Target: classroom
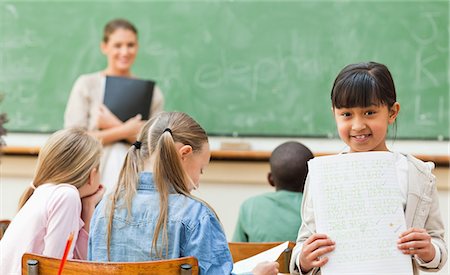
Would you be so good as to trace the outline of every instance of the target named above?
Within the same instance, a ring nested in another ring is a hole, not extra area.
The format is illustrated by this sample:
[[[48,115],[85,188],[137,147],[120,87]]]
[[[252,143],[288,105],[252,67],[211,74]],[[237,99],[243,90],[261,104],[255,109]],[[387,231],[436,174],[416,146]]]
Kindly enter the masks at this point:
[[[231,242],[241,204],[250,197],[274,191],[267,181],[270,153],[285,141],[300,141],[317,156],[333,155],[346,151],[346,144],[340,140],[331,108],[330,93],[336,75],[345,65],[360,62],[375,61],[386,65],[392,74],[401,108],[395,129],[389,128],[387,146],[390,150],[412,155],[421,160],[434,162],[440,209],[445,228],[445,239],[448,243],[450,206],[450,52],[449,36],[450,6],[449,1],[338,1],[309,1],[305,0],[283,1],[119,1],[1,1],[0,6],[0,113],[6,113],[9,121],[3,126],[8,130],[0,159],[0,220],[14,218],[20,196],[32,181],[40,149],[52,133],[64,127],[64,115],[72,86],[80,75],[98,71],[107,66],[107,61],[100,48],[104,24],[114,18],[126,18],[138,28],[139,53],[133,66],[133,74],[140,78],[154,81],[164,96],[164,111],[182,111],[193,117],[208,133],[212,159],[200,179],[200,187],[192,193],[210,204],[219,217],[227,240]],[[440,271],[433,274],[448,274],[448,262]]]

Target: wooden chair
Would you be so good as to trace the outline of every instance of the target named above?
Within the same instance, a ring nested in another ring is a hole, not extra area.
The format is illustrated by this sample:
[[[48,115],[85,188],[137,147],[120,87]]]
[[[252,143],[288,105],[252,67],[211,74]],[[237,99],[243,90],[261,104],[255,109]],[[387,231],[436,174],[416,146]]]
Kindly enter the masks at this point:
[[[229,242],[228,244],[234,262],[236,262],[250,257],[269,249],[279,245],[284,242],[260,242],[256,243],[244,242]],[[295,242],[289,242],[288,247],[280,256],[277,260],[279,264],[279,273],[289,273],[289,266],[292,250],[295,245]]]
[[[4,233],[9,225],[11,221],[9,220],[0,220],[0,240],[1,240],[4,234]]]
[[[67,260],[64,266],[62,274],[66,275],[85,274],[101,275],[112,274],[139,274],[190,275],[199,275],[198,265],[198,261],[194,256],[187,257],[167,260],[165,260],[142,262],[93,262],[77,260]],[[57,274],[61,260],[56,258],[48,257],[36,254],[29,253],[25,253],[22,258],[22,275],[30,274],[29,275]],[[33,270],[37,270],[39,272],[33,272]]]

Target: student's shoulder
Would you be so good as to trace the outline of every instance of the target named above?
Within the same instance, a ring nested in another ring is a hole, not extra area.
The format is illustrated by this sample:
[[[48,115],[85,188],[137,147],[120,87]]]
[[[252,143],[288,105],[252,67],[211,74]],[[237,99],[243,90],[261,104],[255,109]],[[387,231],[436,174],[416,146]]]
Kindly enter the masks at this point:
[[[408,163],[419,170],[420,172],[428,174],[429,173],[435,168],[435,164],[433,162],[429,161],[425,162],[409,154],[406,154],[406,156]]]
[[[268,192],[266,193],[265,193],[247,198],[243,203],[242,202],[241,209],[257,209],[261,206],[267,205],[269,203],[278,200],[279,195],[278,192]]]
[[[80,199],[80,196],[78,190],[75,186],[70,184],[63,183],[61,184],[56,184],[54,187],[54,189],[53,194],[56,196],[68,199],[74,199],[74,198],[78,200]]]
[[[198,223],[203,221],[212,220],[212,221],[217,219],[215,212],[205,202],[189,197],[184,197],[185,202],[181,202],[184,210],[182,216],[183,216],[182,220],[186,223],[193,227],[195,227]]]
[[[67,206],[72,205],[75,207],[81,207],[81,201],[79,193],[77,188],[70,184],[66,184],[47,184],[37,189],[37,190],[47,194],[45,195],[48,199],[48,206],[52,207],[57,208],[61,207],[63,205]],[[38,189],[42,188],[41,190]]]
[[[204,202],[200,200],[193,198],[189,197],[185,197],[185,198],[187,201],[188,208],[195,211],[196,213],[203,214],[208,214],[213,213],[210,207]]]
[[[248,198],[243,202],[249,204],[266,200],[270,200],[278,196],[278,192],[274,192],[269,192],[257,195]]]
[[[408,155],[404,155],[406,159],[407,163],[408,178],[414,186],[421,186],[421,193],[428,192],[434,188],[436,183],[436,178],[433,174],[433,170],[435,166],[433,162],[426,162],[422,161],[411,155],[407,154]]]

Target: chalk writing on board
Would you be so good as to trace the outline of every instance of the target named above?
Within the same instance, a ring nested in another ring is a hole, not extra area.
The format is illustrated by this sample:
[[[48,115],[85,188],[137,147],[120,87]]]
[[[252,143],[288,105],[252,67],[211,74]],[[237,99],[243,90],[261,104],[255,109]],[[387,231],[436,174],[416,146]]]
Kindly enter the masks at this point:
[[[438,125],[448,119],[448,111],[446,115],[445,106],[444,96],[440,96],[433,98],[429,98],[428,100],[433,102],[435,106],[436,111],[432,112],[424,108],[424,104],[422,102],[422,96],[416,94],[414,103],[415,115],[415,122],[419,125],[429,125],[433,126]]]
[[[289,41],[290,47],[287,53],[282,50],[282,45],[276,45],[262,57],[258,59],[250,59],[246,62],[233,58],[233,53],[225,50],[220,51],[220,63],[211,63],[199,65],[195,73],[195,81],[197,86],[206,89],[213,89],[219,87],[225,83],[240,82],[245,89],[243,93],[247,91],[251,93],[251,99],[255,100],[258,94],[261,90],[262,83],[267,90],[266,85],[270,84],[273,88],[268,92],[281,93],[288,84],[289,80],[288,77],[292,76],[297,77],[305,73],[309,73],[316,70],[302,54],[301,51],[302,45],[297,33],[294,31],[288,36],[284,38]]]
[[[183,111],[195,117],[210,134],[220,135],[338,137],[330,110],[330,89],[335,76],[346,64],[372,60],[387,64],[394,76],[401,109],[395,138],[448,138],[449,113],[448,50],[448,5],[443,1],[419,1],[413,5],[400,1],[282,1],[276,5],[267,1],[258,2],[250,1],[138,1],[132,5],[119,0],[108,6],[96,1],[70,1],[64,4],[53,1],[22,1],[4,0],[0,6],[0,88],[5,94],[2,110],[10,115],[10,131],[38,132],[48,128],[51,132],[62,127],[65,106],[73,83],[79,75],[104,69],[107,61],[99,49],[104,23],[116,16],[125,17],[137,25],[139,32],[139,52],[132,71],[137,77],[154,79],[165,96],[165,109]],[[14,112],[22,112],[22,117],[31,117],[27,120],[15,116]],[[20,104],[19,96],[28,104],[24,109]]]

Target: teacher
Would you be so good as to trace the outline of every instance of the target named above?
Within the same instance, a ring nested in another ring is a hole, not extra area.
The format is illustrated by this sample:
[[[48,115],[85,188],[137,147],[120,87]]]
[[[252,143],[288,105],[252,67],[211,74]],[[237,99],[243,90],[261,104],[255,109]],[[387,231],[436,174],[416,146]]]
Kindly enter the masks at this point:
[[[118,118],[103,104],[106,76],[113,76],[134,78],[131,69],[138,51],[138,33],[136,27],[128,21],[123,19],[114,19],[105,25],[101,50],[107,59],[107,66],[104,70],[79,76],[72,89],[65,111],[64,128],[77,127],[85,128],[91,135],[99,138],[104,146],[100,167],[101,177],[101,183],[106,187],[107,191],[111,191],[116,183],[127,151],[132,143],[136,141],[136,136],[144,122],[139,115],[123,122]],[[161,90],[155,84],[150,110],[150,118],[163,110],[164,99]]]

